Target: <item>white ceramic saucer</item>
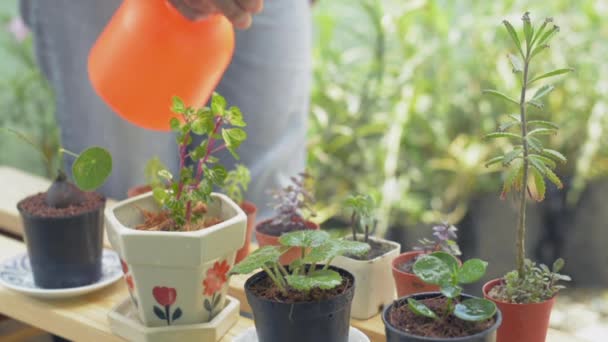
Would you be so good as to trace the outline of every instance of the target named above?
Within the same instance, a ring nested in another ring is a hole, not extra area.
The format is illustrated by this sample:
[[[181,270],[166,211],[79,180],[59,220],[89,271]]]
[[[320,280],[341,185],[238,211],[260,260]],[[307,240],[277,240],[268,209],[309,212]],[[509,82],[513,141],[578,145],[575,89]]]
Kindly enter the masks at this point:
[[[247,329],[237,336],[233,338],[233,342],[258,342],[258,339],[255,327],[252,327]],[[358,329],[351,326],[349,333],[349,342],[370,342],[370,339]]]
[[[27,253],[20,254],[11,258],[3,260],[0,264],[0,284],[12,290],[31,296],[40,298],[53,299],[73,297],[78,296],[98,290],[115,282],[121,278],[123,274],[119,257],[116,252],[104,248],[102,259],[102,276],[98,281],[92,284],[78,287],[59,289],[44,289],[37,287],[34,283],[29,260]]]

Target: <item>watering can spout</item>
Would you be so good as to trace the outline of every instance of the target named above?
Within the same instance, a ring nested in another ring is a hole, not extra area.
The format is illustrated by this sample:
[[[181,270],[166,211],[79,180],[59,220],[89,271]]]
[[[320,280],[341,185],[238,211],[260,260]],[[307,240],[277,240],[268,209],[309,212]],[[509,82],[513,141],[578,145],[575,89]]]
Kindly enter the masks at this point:
[[[93,87],[99,96],[121,117],[134,125],[151,130],[168,131],[170,118],[174,116],[170,109],[172,96],[179,96],[188,106],[201,106],[206,103],[230,63],[234,49],[234,31],[229,21],[221,15],[214,15],[198,21],[190,21],[183,16],[166,0],[124,0],[103,31],[90,51],[88,61],[88,74]]]

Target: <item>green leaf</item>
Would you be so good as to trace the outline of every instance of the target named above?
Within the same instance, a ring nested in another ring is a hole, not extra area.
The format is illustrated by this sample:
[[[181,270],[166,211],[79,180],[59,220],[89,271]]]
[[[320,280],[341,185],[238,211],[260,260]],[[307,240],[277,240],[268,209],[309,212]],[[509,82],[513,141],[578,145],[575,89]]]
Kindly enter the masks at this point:
[[[247,137],[247,133],[243,129],[239,128],[231,128],[229,129],[222,129],[222,136],[227,148],[231,151],[233,151],[239,147],[243,141],[245,141]]]
[[[523,153],[523,150],[520,148],[514,148],[514,149],[507,153],[505,155],[503,159],[503,164],[504,166],[508,166],[509,164]]]
[[[508,171],[506,175],[501,196],[503,198],[512,190],[514,185],[518,183],[518,178],[521,178],[523,175],[523,166],[521,162],[516,164],[512,164],[511,168]]]
[[[563,187],[563,185],[560,179],[559,178],[552,170],[548,169],[547,168],[545,175],[551,182],[557,186],[557,188],[562,189]]]
[[[462,287],[455,285],[456,286],[449,284],[443,284],[440,289],[441,293],[448,298],[450,298],[454,299],[459,297],[462,292]]]
[[[183,102],[179,97],[175,96],[172,99],[172,104],[171,111],[178,114],[182,114],[185,112],[186,108]],[[173,127],[173,125],[170,126]]]
[[[326,290],[334,288],[342,283],[342,278],[338,272],[329,269],[327,270],[316,270],[307,275],[291,275],[285,276],[287,283],[293,288],[300,291],[309,291],[314,288],[318,288]]]
[[[563,258],[559,258],[553,263],[552,270],[555,274],[556,273],[560,272],[563,268],[565,266],[565,262]]]
[[[174,117],[170,119],[170,127],[172,131],[177,132],[180,130],[180,126],[181,126],[179,119],[178,119]]]
[[[556,88],[552,85],[545,85],[541,87],[535,92],[535,93],[532,98],[532,100],[537,101],[555,89]]]
[[[441,259],[432,255],[424,255],[417,260],[413,267],[414,273],[422,280],[426,283],[436,285],[441,285],[450,281],[452,272],[448,264],[447,264]]]
[[[456,305],[454,311],[454,315],[459,318],[466,321],[480,321],[488,319],[492,317],[496,314],[497,309],[495,304],[489,300],[478,298],[470,298],[472,299],[467,299]]]
[[[555,150],[549,149],[543,149],[543,150],[542,154],[545,156],[562,163],[566,163],[567,161],[566,157],[561,153]]]
[[[222,184],[226,178],[227,174],[227,172],[225,168],[221,165],[220,164],[216,164],[211,168],[206,168],[205,171],[204,177],[210,180],[213,184],[218,185]]]
[[[508,117],[512,119],[514,122],[521,123],[521,119],[519,115],[515,114],[509,114]]]
[[[528,136],[549,135],[553,135],[557,134],[557,130],[552,128],[537,128],[528,132]]]
[[[548,169],[543,163],[538,161],[537,159],[529,158],[529,163],[535,168],[543,175],[545,175]]]
[[[153,186],[158,186],[163,183],[159,177],[159,171],[168,169],[167,168],[158,157],[152,157],[146,164],[144,170],[144,176],[147,184]]]
[[[268,264],[276,264],[278,261],[281,254],[277,246],[265,246],[258,249],[253,252],[243,260],[232,268],[229,273],[232,274],[248,274]]]
[[[528,84],[532,84],[532,83],[545,78],[561,75],[574,71],[574,69],[572,68],[564,68],[560,69],[557,69],[550,72],[545,73],[538,76],[529,81]]]
[[[543,156],[535,154],[530,154],[529,157],[537,160],[540,162],[542,162],[546,166],[552,169],[556,168],[556,164],[553,160]]]
[[[531,136],[527,136],[525,139],[527,142],[529,146],[533,151],[538,153],[542,153],[543,149],[542,143],[536,138]]]
[[[224,97],[219,94],[215,92],[214,92],[212,96],[211,105],[211,110],[214,116],[224,116],[224,109],[226,108],[227,104],[227,103]]]
[[[501,124],[498,129],[500,132],[504,132],[514,126],[519,126],[521,122],[517,121],[510,121]]]
[[[559,126],[556,124],[548,121],[538,120],[531,120],[527,122],[528,126],[533,125],[544,127],[546,128],[559,129]]]
[[[444,262],[449,268],[451,270],[455,272],[459,267],[458,261],[456,257],[449,253],[441,251],[437,251],[430,254],[430,255],[438,258]]]
[[[164,204],[167,199],[169,195],[164,188],[160,187],[158,187],[153,189],[153,196],[156,201],[161,204]]]
[[[234,126],[240,127],[244,127],[248,124],[243,120],[243,116],[241,111],[238,107],[232,106],[228,111],[228,117],[227,119],[230,124]]]
[[[541,37],[548,23],[552,22],[552,19],[548,18],[546,18],[544,22],[542,24],[539,29],[535,31],[534,37],[531,44],[532,45]]]
[[[321,230],[301,230],[288,233],[281,235],[279,239],[279,243],[284,246],[297,247],[312,247],[310,248],[318,247],[325,243],[330,239],[330,235],[326,232]]]
[[[527,44],[530,48],[531,45],[534,33],[534,29],[531,23],[531,22],[528,11],[523,15],[522,19],[524,24],[524,33]]]
[[[535,201],[539,202],[545,199],[546,186],[543,175],[535,168],[532,168],[531,171],[533,178],[535,186],[536,191],[532,192],[532,196]]]
[[[503,93],[496,90],[489,89],[485,89],[481,92],[488,94],[493,95],[500,98],[512,103],[520,105],[519,104],[519,102]]]
[[[529,105],[531,105],[539,109],[542,109],[544,106],[542,102],[537,100],[531,99],[532,100],[528,100],[527,103]]]
[[[556,25],[554,25],[551,29],[545,32],[540,39],[537,44],[538,47],[544,46],[544,44],[548,43],[553,36],[559,32],[559,27]]]
[[[306,263],[318,263],[332,259],[338,256],[347,254],[350,255],[362,255],[366,253],[370,250],[369,244],[361,242],[343,239],[329,239],[328,241],[317,247],[312,249],[308,255],[302,260]]]
[[[81,153],[72,166],[73,177],[76,185],[83,191],[92,191],[98,188],[103,184],[110,174],[112,169],[112,158],[110,154],[106,149],[99,147],[91,147]]]
[[[512,71],[515,73],[523,72],[524,64],[523,66],[523,61],[518,57],[514,55],[509,53],[508,56],[509,59],[512,65]]]
[[[520,41],[516,32],[513,26],[507,20],[503,20],[503,23],[516,46],[522,57],[523,59],[524,55],[523,50],[522,50]]]
[[[165,169],[160,169],[157,174],[159,177],[164,179],[170,181],[173,179],[173,175],[169,171]]]
[[[484,139],[504,138],[511,138],[519,140],[523,139],[518,135],[513,133],[505,132],[492,132],[494,133],[490,133],[484,136]]]
[[[488,167],[492,165],[497,163],[502,162],[504,157],[502,156],[497,156],[485,162],[485,167]]]
[[[470,284],[476,282],[484,276],[488,263],[480,259],[471,259],[466,261],[458,271],[457,279],[459,283]]]
[[[426,317],[436,319],[438,318],[436,314],[425,305],[422,303],[418,301],[413,298],[408,298],[407,300],[408,306],[415,314]]]

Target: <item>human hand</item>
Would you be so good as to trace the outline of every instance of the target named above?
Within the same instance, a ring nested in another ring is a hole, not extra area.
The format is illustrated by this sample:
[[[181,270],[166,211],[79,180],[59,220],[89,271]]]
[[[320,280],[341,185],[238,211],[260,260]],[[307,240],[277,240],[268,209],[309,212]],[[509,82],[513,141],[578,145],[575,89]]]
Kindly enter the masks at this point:
[[[200,19],[214,13],[221,13],[229,19],[236,28],[245,29],[251,25],[252,19],[252,15],[260,12],[263,8],[263,0],[169,0],[171,4],[187,18],[191,20]]]

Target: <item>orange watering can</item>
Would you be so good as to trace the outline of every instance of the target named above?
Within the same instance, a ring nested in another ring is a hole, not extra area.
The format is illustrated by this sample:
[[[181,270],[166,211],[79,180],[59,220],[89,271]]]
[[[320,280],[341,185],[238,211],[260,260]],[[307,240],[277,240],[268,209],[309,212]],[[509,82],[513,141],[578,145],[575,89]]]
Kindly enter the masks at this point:
[[[168,131],[170,118],[174,116],[170,110],[172,96],[179,96],[188,106],[201,106],[205,104],[228,66],[234,50],[234,32],[231,24],[224,16],[216,15],[197,21],[190,21],[183,16],[166,0],[124,0],[90,51],[88,62],[88,73],[94,89],[109,106],[124,119],[140,127],[155,130]]]

